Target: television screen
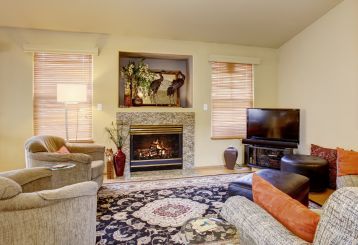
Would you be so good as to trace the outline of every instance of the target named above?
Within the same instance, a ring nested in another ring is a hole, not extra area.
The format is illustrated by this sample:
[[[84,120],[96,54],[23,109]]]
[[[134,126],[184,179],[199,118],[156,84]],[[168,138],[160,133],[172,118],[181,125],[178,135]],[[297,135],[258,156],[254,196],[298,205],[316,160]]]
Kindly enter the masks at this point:
[[[271,140],[291,142],[299,143],[299,129],[300,113],[299,109],[272,109],[252,108],[248,108],[247,111],[247,139],[252,139]]]

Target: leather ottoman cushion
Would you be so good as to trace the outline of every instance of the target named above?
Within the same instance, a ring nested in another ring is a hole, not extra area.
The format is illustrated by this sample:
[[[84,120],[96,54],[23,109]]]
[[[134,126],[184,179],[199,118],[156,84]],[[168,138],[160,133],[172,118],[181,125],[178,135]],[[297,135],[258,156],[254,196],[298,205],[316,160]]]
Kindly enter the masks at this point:
[[[298,174],[282,172],[278,170],[263,169],[256,172],[256,174],[263,178],[277,188],[305,205],[308,205],[309,179],[306,177]],[[252,192],[252,174],[248,174],[240,178],[236,181],[230,183],[228,190],[229,196],[233,196],[237,195],[244,196],[253,201]]]
[[[310,190],[314,192],[320,192],[325,190],[328,185],[328,164],[327,160],[319,157],[307,155],[293,154],[295,155],[286,155],[281,158],[281,171],[294,173],[306,176],[310,179]]]

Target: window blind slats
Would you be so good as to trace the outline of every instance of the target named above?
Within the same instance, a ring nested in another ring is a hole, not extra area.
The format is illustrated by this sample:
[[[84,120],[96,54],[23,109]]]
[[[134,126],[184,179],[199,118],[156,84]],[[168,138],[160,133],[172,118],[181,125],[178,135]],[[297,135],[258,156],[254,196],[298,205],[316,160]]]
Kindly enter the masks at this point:
[[[211,95],[212,101],[212,138],[244,138],[246,135],[246,109],[253,106],[253,64],[242,64],[219,62],[211,62],[212,72],[212,91]]]
[[[55,135],[65,138],[65,108],[63,103],[57,102],[57,83],[86,84],[87,90],[87,101],[77,104],[68,104],[68,117],[69,139],[76,140],[77,116],[78,114],[78,123],[77,140],[81,141],[92,140],[92,55],[84,54],[67,54],[45,53],[38,52],[34,54],[34,88],[33,92],[34,112],[34,135]]]

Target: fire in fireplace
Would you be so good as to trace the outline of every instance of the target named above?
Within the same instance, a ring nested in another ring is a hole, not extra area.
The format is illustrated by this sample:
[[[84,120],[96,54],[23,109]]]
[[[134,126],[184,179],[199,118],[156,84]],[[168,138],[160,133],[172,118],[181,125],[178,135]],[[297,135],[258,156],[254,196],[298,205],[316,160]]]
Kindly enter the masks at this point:
[[[153,170],[164,169],[178,169],[182,168],[182,135],[183,129],[181,125],[132,125],[130,128],[130,170],[133,171]]]

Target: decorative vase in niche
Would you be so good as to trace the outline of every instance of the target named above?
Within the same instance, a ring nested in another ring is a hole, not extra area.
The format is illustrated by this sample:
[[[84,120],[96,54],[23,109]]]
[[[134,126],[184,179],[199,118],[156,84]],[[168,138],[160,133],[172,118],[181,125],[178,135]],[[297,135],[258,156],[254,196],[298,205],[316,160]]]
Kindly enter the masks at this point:
[[[130,95],[124,95],[124,106],[129,107],[132,105],[132,100]]]
[[[238,158],[238,150],[234,147],[230,146],[232,147],[228,147],[224,152],[224,156],[225,164],[226,168],[230,169],[234,169],[236,164],[237,156]]]
[[[113,159],[115,172],[117,177],[123,176],[124,172],[126,157],[127,156],[123,153],[122,149],[118,149],[118,151],[113,155]]]
[[[139,106],[143,104],[143,99],[137,95],[133,100],[132,104],[135,106]]]

